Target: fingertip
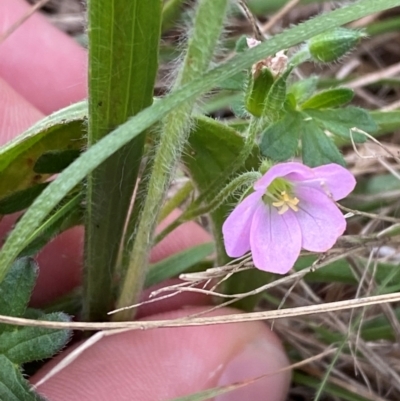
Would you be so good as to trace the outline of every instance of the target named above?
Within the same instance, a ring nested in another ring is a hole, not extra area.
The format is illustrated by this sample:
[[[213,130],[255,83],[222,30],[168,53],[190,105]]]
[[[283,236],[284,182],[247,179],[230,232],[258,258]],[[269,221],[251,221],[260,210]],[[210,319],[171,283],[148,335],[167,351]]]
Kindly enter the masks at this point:
[[[164,239],[154,246],[151,252],[150,259],[151,263],[157,262],[169,256],[194,246],[209,242],[212,240],[210,234],[194,221],[188,221],[179,226],[168,235]],[[157,228],[157,233],[159,233],[178,218],[182,212],[176,209],[162,221]]]
[[[39,268],[39,274],[32,295],[30,302],[31,306],[36,307],[40,307],[66,294],[78,286],[81,281],[81,277],[83,246],[83,227],[79,226],[65,231],[51,241],[41,250],[36,258]],[[0,225],[0,238],[5,238],[20,215],[19,213],[3,216]]]
[[[62,401],[74,398],[84,401],[95,399],[99,401],[107,400],[112,392],[114,401],[130,399],[145,401],[168,400],[218,386],[222,386],[268,374],[265,378],[236,391],[241,393],[230,393],[220,400],[281,401],[285,399],[290,378],[290,372],[273,373],[288,366],[288,361],[277,337],[261,322],[252,322],[209,326],[184,327],[125,332],[104,338],[86,351],[61,372],[39,387],[39,392],[53,400]],[[151,319],[172,319],[206,311],[203,307],[170,312],[151,317]],[[229,314],[238,312],[228,309],[216,312],[220,314]],[[45,371],[35,376],[34,381],[40,380]]]
[[[9,36],[4,42],[0,43],[0,75],[19,93],[43,113],[47,114],[73,103],[83,99],[86,95],[86,71],[87,59],[86,51],[72,39],[52,25],[40,14],[35,13]],[[29,5],[23,0],[1,0],[0,5],[0,35],[27,13],[30,9]]]
[[[83,227],[79,226],[70,229],[62,233],[49,243],[41,250],[36,259],[39,265],[39,276],[34,289],[31,300],[31,306],[37,306],[43,305],[66,294],[71,291],[79,285],[81,281],[81,275],[83,251]]]
[[[3,145],[27,129],[33,124],[43,118],[43,114],[18,93],[6,82],[0,78],[0,145]]]

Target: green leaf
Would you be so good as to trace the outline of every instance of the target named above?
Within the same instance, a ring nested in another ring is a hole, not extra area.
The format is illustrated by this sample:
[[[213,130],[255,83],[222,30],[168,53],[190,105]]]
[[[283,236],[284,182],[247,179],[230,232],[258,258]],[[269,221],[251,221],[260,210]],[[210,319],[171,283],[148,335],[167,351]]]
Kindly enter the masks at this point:
[[[153,92],[158,66],[158,50],[161,28],[162,0],[98,0],[88,2],[89,31],[89,101],[88,146],[91,147],[117,127],[153,103]],[[126,220],[130,209],[131,199],[136,183],[145,141],[145,132],[143,131],[111,156],[88,176],[87,189],[87,209],[85,229],[84,302],[83,319],[88,320],[103,320],[107,318],[107,312],[111,303],[111,285],[121,243]]]
[[[196,120],[195,128],[192,132],[189,139],[189,143],[183,156],[183,160],[200,193],[206,196],[213,191],[217,191],[225,187],[233,168],[233,164],[238,156],[244,144],[244,140],[236,131],[229,127],[212,119],[203,117]],[[219,262],[227,258],[222,241],[222,225],[227,215],[231,209],[233,198],[229,198],[224,205],[211,213],[211,215]],[[247,160],[246,165],[239,169],[238,173],[254,169],[258,169],[259,159],[259,153],[257,148],[254,148],[253,152]]]
[[[37,197],[49,184],[48,182],[44,183],[41,183],[25,189],[19,190],[1,199],[0,200],[0,215],[4,215],[14,213],[28,208]]]
[[[200,189],[208,189],[209,183],[214,183],[219,186],[225,186],[221,182],[222,174],[229,175],[231,164],[239,154],[244,142],[244,140],[238,132],[228,126],[210,118],[202,117],[198,117],[194,128],[191,133],[186,151],[183,157],[185,165],[187,166]],[[249,161],[250,165],[258,166],[257,158],[258,154],[256,148]]]
[[[202,114],[207,115],[214,114],[219,112],[223,109],[231,109],[231,110],[240,108],[239,115],[243,115],[247,119],[248,115],[245,111],[243,100],[243,93],[238,91],[221,91],[213,95],[212,95],[207,99],[207,103],[201,106]]]
[[[40,156],[36,162],[33,168],[36,173],[43,174],[55,174],[60,172],[78,158],[81,152],[79,149],[68,149],[66,150],[57,150],[49,151]]]
[[[20,258],[14,262],[11,268],[5,278],[0,284],[0,315],[3,315],[19,317],[23,315],[25,311],[38,274],[38,266],[31,258]]]
[[[21,327],[12,332],[6,331],[0,335],[0,353],[6,356],[13,363],[19,365],[29,362],[49,358],[61,349],[67,343],[72,333],[68,330],[57,330],[39,327],[28,327]],[[54,313],[41,316],[41,320],[57,322],[66,322],[71,321],[69,317],[62,313]]]
[[[310,120],[303,120],[302,126],[298,128],[302,130],[302,154],[303,162],[310,167],[314,167],[330,163],[335,163],[345,166],[345,161],[334,143],[314,121]]]
[[[280,118],[282,114],[282,110],[286,99],[286,90],[287,84],[286,82],[293,68],[288,68],[283,74],[278,77],[272,85],[266,97],[264,104],[264,109],[262,114],[268,118],[272,121],[276,121]]]
[[[383,340],[392,341],[396,341],[396,337],[397,333],[388,319],[385,315],[381,314],[374,318],[364,323],[362,329],[361,333],[362,337],[365,341],[374,341]],[[398,320],[400,320],[400,308],[395,308],[394,312]]]
[[[399,129],[400,123],[400,110],[393,111],[384,112],[380,111],[371,111],[370,115],[378,127],[379,134],[382,134],[392,132]]]
[[[298,113],[287,113],[284,118],[269,126],[262,135],[260,149],[263,156],[268,157],[275,161],[286,161],[295,155],[297,149],[300,136],[300,127],[302,123],[302,116]]]
[[[274,274],[272,274],[255,268],[247,271],[238,272],[228,279],[226,283],[224,293],[235,294],[247,293],[264,285],[273,281]],[[254,311],[254,309],[263,297],[263,293],[252,295],[237,300],[230,306],[249,312]]]
[[[69,339],[71,332],[67,330],[56,330],[39,327],[26,327],[1,324],[0,329],[0,400],[9,401],[38,401],[45,400],[35,393],[26,380],[22,376],[19,365],[35,360],[48,358],[61,349]],[[21,316],[34,319],[38,318],[55,322],[69,322],[69,317],[63,313],[54,313],[46,315],[37,310],[26,308],[38,271],[36,264],[30,258],[21,258],[15,262],[3,281],[0,285],[0,314],[19,317]]]
[[[237,98],[232,100],[229,105],[231,110],[236,117],[240,119],[246,119],[248,118],[248,114],[246,110],[244,105],[243,98]],[[247,121],[246,123],[246,128],[247,126]]]
[[[355,142],[363,142],[367,139],[365,135],[352,131],[351,133],[351,128],[357,128],[370,134],[377,130],[377,125],[369,113],[365,110],[357,107],[350,106],[346,108],[334,110],[330,109],[322,110],[312,110],[310,109],[303,111],[309,116],[313,118],[323,129],[341,137],[348,139],[352,136]]]
[[[365,0],[322,15],[288,30],[253,48],[212,69],[201,75],[197,79],[156,103],[114,130],[111,134],[106,136],[100,143],[93,146],[85,152],[81,156],[59,175],[57,179],[45,189],[26,213],[12,232],[0,252],[0,281],[4,279],[6,273],[17,256],[26,244],[26,237],[31,235],[43,221],[47,215],[71,189],[75,187],[86,175],[128,142],[165,116],[172,110],[177,107],[209,90],[223,80],[238,73],[261,59],[274,54],[283,48],[288,48],[322,32],[372,13],[400,5],[400,0]]]
[[[185,250],[171,256],[157,263],[151,265],[145,281],[145,287],[151,286],[178,275],[184,272],[198,263],[211,254],[214,250],[214,245],[211,243],[206,243]]]
[[[353,90],[346,88],[336,88],[323,91],[316,94],[302,104],[301,107],[303,109],[320,109],[333,108],[341,106],[351,101],[354,95]]]
[[[290,93],[288,93],[286,97],[284,105],[284,109],[288,112],[295,112],[297,109],[297,102],[295,97],[294,94]]]
[[[62,232],[70,228],[83,224],[83,209],[80,205],[82,198],[82,193],[74,194],[64,199],[60,204],[47,218],[35,232],[27,239],[25,248],[20,252],[19,256],[33,256],[45,246],[52,239]]]
[[[269,69],[265,68],[258,73],[255,78],[251,72],[249,75],[245,93],[245,106],[248,112],[257,117],[261,117],[263,114],[266,98],[267,100],[267,95],[272,86],[274,82],[274,77]]]
[[[372,111],[368,112],[368,113],[376,125],[378,129],[374,132],[368,132],[376,138],[385,134],[393,132],[397,130],[400,125],[400,111],[396,110],[397,111]],[[341,135],[347,135],[346,137],[342,136],[340,138],[340,142],[341,146],[347,145],[351,145],[351,139],[347,134],[348,130]],[[365,135],[354,133],[353,136],[353,140],[356,142],[363,142],[366,140]]]
[[[367,398],[363,397],[356,392],[351,391],[340,386],[335,384],[329,383],[325,383],[324,388],[324,394],[331,397],[344,401],[368,401],[372,399],[369,397]],[[321,383],[322,379],[303,374],[297,371],[295,371],[293,375],[293,379],[295,383],[312,388],[313,389],[319,390]],[[342,337],[343,340],[343,334]]]
[[[362,322],[360,333],[364,341],[375,341],[384,340],[392,342],[396,342],[397,332],[386,315],[377,313],[374,318],[372,315],[368,320]],[[323,327],[314,327],[317,336],[326,343],[329,344],[343,340],[343,334],[333,332],[330,330]],[[400,308],[394,308],[393,311],[397,319],[400,320]],[[378,290],[379,295],[383,293]]]
[[[200,192],[200,196],[209,201],[207,196],[221,190],[229,182],[235,161],[239,155],[244,145],[244,139],[233,129],[221,123],[211,119],[205,118],[198,118],[196,122],[194,131],[191,134],[187,150],[184,155],[184,161],[195,184]],[[217,254],[217,263],[222,265],[230,260],[225,251],[222,235],[222,225],[230,212],[235,201],[235,197],[232,196],[227,198],[223,204],[217,209],[210,213],[211,220]],[[239,167],[235,174],[239,174],[245,171],[257,170],[259,163],[259,152],[256,146],[252,153],[248,158],[244,166]],[[236,286],[242,286],[243,282],[237,283],[234,275],[227,284],[226,291],[229,293],[237,293]],[[246,275],[240,279],[241,280],[246,279]],[[240,307],[245,307],[243,303]],[[250,300],[252,305],[254,301]]]
[[[0,198],[20,190],[30,187],[47,179],[49,175],[41,175],[34,171],[33,167],[37,161],[43,154],[52,150],[71,150],[75,149],[80,150],[84,147],[85,121],[87,111],[86,102],[81,102],[54,113],[35,124],[23,134],[17,137],[12,141],[0,148]]]
[[[221,89],[223,89],[233,91],[238,91],[243,90],[244,86],[245,86],[246,74],[242,72],[239,73],[225,80],[218,85]]]
[[[317,84],[319,79],[317,76],[312,76],[305,79],[299,80],[295,82],[290,86],[288,90],[288,94],[293,94],[298,104],[300,104],[307,100],[307,99],[313,95],[317,88]]]
[[[320,283],[342,283],[350,285],[354,285],[358,283],[357,279],[355,277],[351,267],[347,261],[343,259],[341,259],[311,273],[307,274],[306,280],[313,283],[315,282]],[[387,285],[393,286],[397,284],[399,287],[400,279],[400,271],[396,264],[384,263],[379,263],[375,266],[369,268],[372,274],[372,269],[374,269],[373,273],[375,276],[376,283],[380,286],[388,280]],[[313,256],[301,256],[297,261],[295,265],[295,270],[298,271],[311,267],[318,257]]]
[[[45,401],[45,399],[33,391],[30,385],[23,377],[18,367],[15,365],[7,358],[3,355],[0,355],[0,400],[5,401]]]

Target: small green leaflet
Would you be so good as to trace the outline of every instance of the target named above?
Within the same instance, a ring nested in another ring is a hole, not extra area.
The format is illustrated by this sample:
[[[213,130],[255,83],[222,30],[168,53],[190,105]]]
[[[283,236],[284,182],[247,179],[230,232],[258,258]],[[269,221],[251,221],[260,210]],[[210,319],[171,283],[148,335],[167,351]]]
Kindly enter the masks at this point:
[[[366,136],[357,130],[373,133],[377,130],[377,126],[368,111],[351,106],[343,109],[326,109],[322,110],[308,109],[301,112],[293,111],[287,112],[283,118],[268,127],[263,134],[260,145],[261,153],[275,161],[285,161],[296,155],[300,139],[301,145],[303,162],[311,167],[329,163],[336,163],[344,165],[344,160],[329,134],[348,139],[352,138],[356,142],[365,142]]]
[[[366,136],[357,132],[354,128],[365,132],[371,134],[377,131],[378,127],[368,111],[356,107],[351,106],[341,109],[330,109],[322,110],[310,109],[304,110],[304,113],[315,120],[321,128],[341,137],[348,139],[352,138],[356,142],[365,142]]]
[[[20,365],[36,360],[41,360],[51,357],[65,345],[70,337],[70,330],[56,330],[38,327],[25,327],[0,324],[0,400],[9,401],[44,401],[42,397],[35,393],[23,376]],[[29,258],[19,258],[12,266],[5,278],[0,284],[0,314],[9,316],[38,318],[49,321],[70,321],[69,317],[63,313],[57,313],[45,314],[38,310],[27,309],[27,305],[38,274],[38,268],[35,262]]]
[[[270,158],[278,162],[287,160],[294,156],[297,150],[301,132],[299,128],[301,127],[303,118],[299,113],[295,112],[296,113],[287,113],[284,118],[269,126],[264,132],[261,140],[260,147],[261,153],[265,156]]]
[[[302,135],[302,158],[304,163],[310,167],[314,167],[330,163],[336,163],[345,166],[345,162],[343,157],[334,143],[316,123],[312,120],[304,120],[301,128],[303,132]]]
[[[302,104],[301,107],[303,110],[308,109],[322,109],[333,108],[341,106],[351,101],[355,93],[351,89],[345,88],[336,88],[320,92],[316,94]]]
[[[24,134],[17,137],[12,141],[0,148],[0,199],[13,193],[33,186],[43,182],[49,177],[48,173],[43,173],[34,170],[35,165],[42,156],[50,151],[79,151],[83,149],[85,142],[84,138],[85,128],[85,117],[87,113],[87,107],[86,102],[81,102],[56,112],[40,121],[25,132]],[[50,168],[49,173],[58,172],[54,168]]]
[[[300,104],[304,102],[309,98],[310,98],[317,88],[318,78],[317,76],[312,76],[295,82],[288,88],[288,94],[293,94],[295,98],[297,103]]]

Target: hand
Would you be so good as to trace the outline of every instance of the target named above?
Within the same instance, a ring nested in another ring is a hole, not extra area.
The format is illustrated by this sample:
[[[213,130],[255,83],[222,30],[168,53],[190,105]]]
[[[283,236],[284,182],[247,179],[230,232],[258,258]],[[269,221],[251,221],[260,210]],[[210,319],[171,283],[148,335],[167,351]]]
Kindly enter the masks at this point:
[[[108,337],[95,344],[64,370],[44,383],[38,390],[52,401],[81,400],[111,400],[164,401],[216,386],[229,384],[276,371],[289,364],[278,338],[261,322],[237,324],[152,330],[142,332],[134,331]],[[48,113],[86,97],[86,79],[85,74],[86,52],[69,38],[50,25],[40,15],[34,15],[4,42],[0,44],[0,142],[5,143]],[[60,235],[39,254],[40,274],[32,300],[33,305],[39,306],[70,290],[80,282],[82,251],[82,228],[74,228]],[[289,371],[271,376],[231,393],[220,396],[218,400],[276,401],[285,399],[290,377]],[[158,319],[174,318],[204,310],[208,301],[203,295],[184,294],[156,304],[141,311],[145,318]],[[190,222],[180,227],[153,249],[152,260],[158,260],[182,249],[211,240],[208,234],[195,223]],[[0,5],[0,35],[29,9],[23,0],[1,0]],[[63,357],[62,353],[32,378],[33,383]],[[13,216],[3,219],[0,229],[3,233],[8,230]],[[221,309],[218,314],[233,313],[228,309]]]

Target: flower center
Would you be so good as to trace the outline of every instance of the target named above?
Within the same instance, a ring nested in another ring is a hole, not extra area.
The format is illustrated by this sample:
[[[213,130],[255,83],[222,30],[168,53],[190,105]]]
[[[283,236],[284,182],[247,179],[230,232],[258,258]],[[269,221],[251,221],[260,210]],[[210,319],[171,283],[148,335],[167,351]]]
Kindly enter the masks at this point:
[[[266,192],[263,197],[263,201],[267,204],[274,206],[278,209],[278,214],[282,215],[290,209],[296,212],[299,210],[298,205],[299,203],[299,199],[293,195],[293,184],[286,180],[282,178],[276,178],[268,187]]]
[[[279,209],[277,214],[282,214],[289,210],[289,208],[294,211],[296,212],[300,209],[297,206],[299,202],[299,199],[295,197],[290,196],[286,191],[282,191],[280,195],[280,200],[273,202],[272,203],[273,206]]]

